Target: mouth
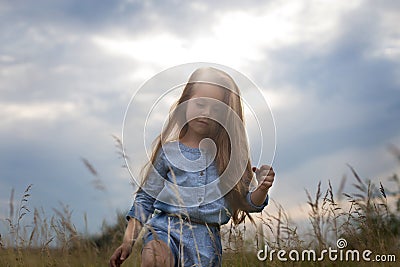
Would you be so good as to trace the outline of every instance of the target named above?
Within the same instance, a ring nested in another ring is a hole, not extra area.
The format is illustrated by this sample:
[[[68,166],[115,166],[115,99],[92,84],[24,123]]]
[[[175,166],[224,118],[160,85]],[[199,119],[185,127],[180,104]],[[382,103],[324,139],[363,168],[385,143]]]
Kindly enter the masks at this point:
[[[196,119],[197,123],[202,124],[200,125],[208,126],[209,124],[206,120],[202,119]]]

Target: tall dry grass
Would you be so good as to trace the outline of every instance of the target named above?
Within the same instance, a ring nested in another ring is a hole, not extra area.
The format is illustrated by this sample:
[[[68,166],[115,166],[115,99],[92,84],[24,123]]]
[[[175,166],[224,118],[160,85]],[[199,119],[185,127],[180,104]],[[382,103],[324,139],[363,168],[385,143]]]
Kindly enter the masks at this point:
[[[316,185],[315,193],[306,191],[308,211],[308,231],[300,231],[296,222],[292,221],[284,207],[272,200],[270,205],[276,208],[268,208],[256,217],[256,226],[248,222],[237,226],[229,224],[222,227],[221,232],[224,246],[223,266],[360,266],[396,266],[400,260],[400,182],[397,174],[377,185],[360,177],[353,168],[349,166],[352,173],[353,188],[352,192],[342,192],[344,181],[337,191],[333,189],[330,180],[324,189],[321,182]],[[0,235],[0,266],[106,266],[110,255],[121,242],[126,223],[123,212],[117,213],[115,225],[103,224],[101,235],[91,236],[86,231],[80,234],[72,221],[72,212],[68,205],[60,204],[59,208],[54,208],[51,216],[47,216],[43,208],[29,208],[29,200],[34,187],[29,184],[16,202],[15,191],[11,189],[8,218],[3,221],[7,230]],[[379,263],[375,262],[351,262],[339,261],[333,262],[326,259],[322,261],[295,261],[281,262],[275,257],[273,261],[261,261],[257,259],[256,252],[266,246],[271,250],[300,251],[310,249],[320,252],[328,247],[336,248],[336,241],[343,237],[349,245],[344,249],[371,250],[374,254],[395,255],[396,262]],[[135,245],[133,253],[124,266],[141,266],[139,256],[141,243]],[[390,184],[390,191],[384,187],[385,183]],[[87,219],[85,215],[83,219],[87,225]]]

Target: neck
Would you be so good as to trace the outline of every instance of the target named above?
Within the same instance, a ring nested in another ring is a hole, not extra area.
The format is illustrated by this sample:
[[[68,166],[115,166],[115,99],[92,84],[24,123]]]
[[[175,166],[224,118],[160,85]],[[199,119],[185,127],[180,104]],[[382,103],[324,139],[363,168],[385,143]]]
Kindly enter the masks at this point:
[[[199,148],[199,143],[200,145],[201,140],[205,138],[206,137],[195,134],[189,130],[188,130],[185,135],[181,138],[180,139],[179,141],[185,145],[190,147]]]

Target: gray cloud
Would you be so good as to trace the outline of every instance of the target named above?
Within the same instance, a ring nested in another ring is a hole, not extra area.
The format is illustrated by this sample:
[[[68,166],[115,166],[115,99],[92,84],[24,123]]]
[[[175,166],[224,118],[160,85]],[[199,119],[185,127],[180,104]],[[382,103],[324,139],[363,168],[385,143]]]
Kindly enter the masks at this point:
[[[93,36],[127,36],[135,41],[144,36],[160,34],[166,32],[182,40],[183,45],[189,45],[198,36],[210,36],[212,27],[228,12],[240,11],[257,16],[273,7],[271,2],[261,6],[255,1],[182,2],[168,1],[85,1],[44,1],[24,3],[15,1],[1,4],[2,25],[9,25],[1,28],[0,65],[0,106],[2,110],[0,126],[0,200],[8,199],[11,186],[21,191],[29,182],[34,184],[35,204],[50,207],[57,206],[57,201],[63,201],[79,212],[87,211],[96,223],[107,217],[107,212],[123,207],[129,208],[131,190],[128,174],[121,166],[111,134],[120,134],[123,115],[131,95],[144,81],[137,75],[146,66],[132,58],[106,52],[93,42]],[[324,36],[331,36],[328,42],[313,46],[315,36],[273,46],[263,42],[260,59],[246,58],[245,69],[257,84],[268,92],[287,97],[273,113],[277,122],[278,146],[275,164],[278,174],[274,197],[293,207],[295,200],[304,195],[298,186],[311,187],[316,185],[315,180],[341,176],[350,156],[366,151],[372,154],[380,147],[385,147],[388,141],[398,140],[400,129],[397,122],[400,111],[398,83],[399,60],[381,53],[383,40],[390,43],[394,31],[387,26],[387,15],[397,9],[399,4],[386,2],[377,4],[368,1],[341,16],[335,32],[323,31]],[[91,187],[92,176],[80,161],[81,157],[87,158],[97,169],[107,188],[106,196],[100,197],[97,191]],[[372,155],[370,161],[379,163],[374,174],[381,173],[391,168]],[[339,165],[336,170],[326,168],[329,162]],[[312,6],[303,10],[308,14],[313,14]],[[161,70],[159,66],[151,66],[153,70]],[[288,183],[298,185],[288,187]]]
[[[266,51],[272,61],[270,65],[278,67],[269,70],[271,79],[267,81],[269,88],[287,86],[294,88],[303,95],[302,103],[292,108],[288,107],[289,113],[283,113],[277,112],[277,121],[282,123],[278,137],[281,141],[280,146],[286,153],[290,159],[296,156],[289,151],[301,151],[301,157],[296,159],[299,163],[306,155],[330,153],[348,147],[360,147],[385,143],[389,139],[397,135],[400,131],[396,119],[400,113],[398,102],[400,96],[399,85],[396,77],[399,67],[399,62],[384,58],[374,58],[371,54],[372,50],[380,42],[380,38],[386,29],[382,29],[375,24],[384,14],[382,10],[376,11],[371,5],[356,10],[345,16],[338,27],[343,30],[337,39],[326,47],[322,53],[303,53],[307,48],[301,45],[286,47],[271,52]],[[307,128],[312,127],[311,132],[307,131],[304,136],[302,129],[296,129],[290,130],[290,124],[295,127]],[[281,121],[280,116],[284,116]]]

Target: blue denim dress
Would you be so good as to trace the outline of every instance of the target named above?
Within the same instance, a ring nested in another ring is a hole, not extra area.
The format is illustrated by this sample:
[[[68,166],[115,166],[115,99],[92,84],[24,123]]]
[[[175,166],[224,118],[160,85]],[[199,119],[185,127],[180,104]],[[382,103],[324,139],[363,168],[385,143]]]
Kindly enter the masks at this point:
[[[175,266],[221,266],[222,247],[219,226],[227,223],[231,216],[231,210],[224,197],[211,197],[205,186],[212,184],[218,179],[218,173],[215,161],[212,161],[205,151],[187,146],[179,142],[171,142],[164,145],[157,155],[156,159],[144,185],[137,193],[132,206],[127,215],[127,219],[134,218],[140,221],[148,230],[144,237],[144,243],[154,240],[162,240],[169,246],[175,258]],[[246,198],[251,208],[250,212],[260,212],[268,203],[268,196],[264,204],[257,207],[250,201],[250,191]],[[193,161],[194,167],[190,170],[184,169],[185,160]],[[175,189],[171,184],[177,185],[184,190]]]

